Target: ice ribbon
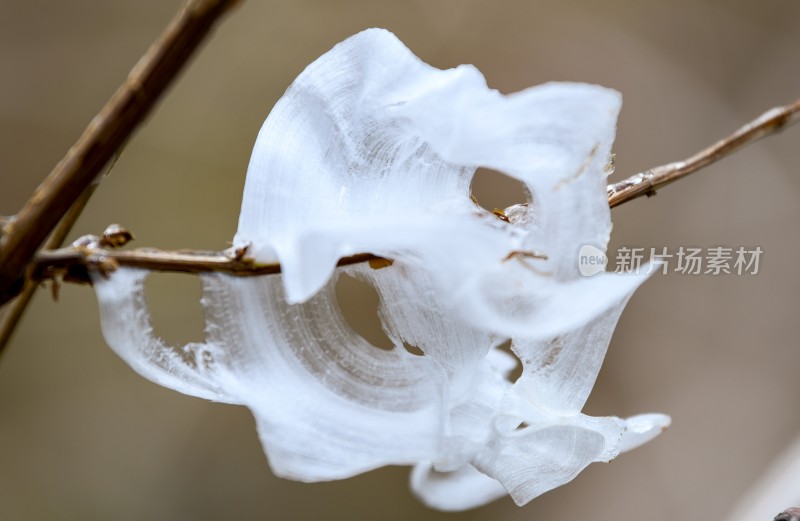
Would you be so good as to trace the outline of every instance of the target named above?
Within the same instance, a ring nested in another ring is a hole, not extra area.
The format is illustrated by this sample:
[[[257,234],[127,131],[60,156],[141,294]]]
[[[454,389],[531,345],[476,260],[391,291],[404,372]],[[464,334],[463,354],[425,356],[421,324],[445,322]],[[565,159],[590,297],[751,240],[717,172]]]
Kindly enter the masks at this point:
[[[593,386],[617,320],[628,298],[646,276],[605,273],[583,278],[578,271],[578,250],[587,243],[605,250],[611,227],[604,168],[609,158],[621,98],[616,92],[594,85],[551,83],[506,96],[488,88],[481,74],[470,65],[444,71],[425,65],[388,31],[372,29],[345,40],[308,67],[276,105],[259,133],[250,162],[235,244],[259,261],[280,261],[283,275],[244,279],[218,274],[202,275],[206,342],[173,348],[154,337],[143,293],[144,270],[120,269],[109,277],[94,276],[104,334],[109,345],[142,376],[184,393],[250,407],[273,472],[292,479],[312,481],[344,478],[388,464],[414,465],[411,488],[427,505],[446,510],[469,509],[509,493],[519,505],[570,480],[591,462],[607,460],[656,436],[670,421],[655,413],[627,419],[588,417],[580,412]],[[355,333],[343,318],[335,299],[336,260],[359,251],[394,258],[394,265],[376,271],[365,265],[347,267],[347,273],[373,285],[381,298],[379,313],[394,350],[378,350]],[[509,209],[507,222],[477,207],[468,195],[471,178],[478,166],[496,169],[523,182],[530,193],[530,203]],[[524,369],[515,383],[508,380],[509,355],[497,347],[508,338]],[[408,344],[420,348],[422,357],[403,348]]]

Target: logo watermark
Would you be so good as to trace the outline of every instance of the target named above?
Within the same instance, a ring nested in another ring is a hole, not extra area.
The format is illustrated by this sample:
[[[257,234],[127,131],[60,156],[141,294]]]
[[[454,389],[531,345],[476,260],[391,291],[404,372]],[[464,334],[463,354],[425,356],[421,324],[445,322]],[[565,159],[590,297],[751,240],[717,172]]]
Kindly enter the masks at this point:
[[[657,272],[664,274],[673,273],[688,275],[755,275],[759,273],[761,259],[763,252],[761,246],[749,247],[742,246],[734,247],[718,246],[705,248],[681,246],[671,249],[667,247],[652,248],[621,246],[616,251],[611,271],[618,273],[651,274]],[[604,250],[593,245],[582,245],[578,253],[578,266],[580,274],[588,277],[604,271],[609,264],[609,258]]]
[[[593,245],[587,244],[581,247],[579,251],[578,265],[580,274],[586,277],[605,271],[608,261],[605,251]]]

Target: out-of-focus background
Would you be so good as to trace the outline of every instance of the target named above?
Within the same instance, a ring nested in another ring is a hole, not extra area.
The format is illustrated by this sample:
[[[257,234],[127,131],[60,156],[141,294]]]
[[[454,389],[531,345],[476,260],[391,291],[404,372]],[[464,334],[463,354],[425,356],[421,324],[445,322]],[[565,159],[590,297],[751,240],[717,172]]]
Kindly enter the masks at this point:
[[[64,287],[57,304],[40,291],[0,364],[0,519],[172,519],[465,519],[696,520],[725,517],[800,431],[798,317],[800,305],[800,243],[796,229],[800,212],[800,130],[799,126],[760,143],[650,198],[615,209],[612,247],[762,247],[760,271],[756,276],[657,275],[639,290],[624,313],[587,411],[597,415],[662,411],[673,415],[673,426],[657,440],[608,464],[594,464],[571,483],[518,508],[508,499],[457,516],[428,511],[407,492],[407,468],[385,468],[347,481],[309,485],[280,480],[271,475],[248,410],[184,396],[142,380],[108,349],[101,338],[93,293],[86,287]],[[101,232],[108,223],[122,223],[136,233],[138,246],[222,249],[233,236],[249,153],[260,125],[282,92],[305,66],[346,36],[377,25],[392,30],[422,59],[440,68],[473,62],[502,93],[551,80],[589,81],[618,89],[625,96],[616,146],[617,178],[690,155],[766,109],[800,97],[800,4],[795,0],[553,1],[401,0],[300,0],[292,2],[249,0],[229,16],[134,138],[79,220],[73,236]],[[0,0],[0,215],[14,214],[85,127],[179,6],[180,1],[84,0],[69,1]],[[157,332],[172,342],[198,339],[202,327],[196,279],[185,275],[160,276],[149,287]],[[356,287],[345,306],[364,317],[367,336],[373,296]],[[481,186],[482,198],[512,197],[501,187]],[[776,504],[755,521],[768,519],[788,505]],[[792,485],[800,497],[800,475]]]

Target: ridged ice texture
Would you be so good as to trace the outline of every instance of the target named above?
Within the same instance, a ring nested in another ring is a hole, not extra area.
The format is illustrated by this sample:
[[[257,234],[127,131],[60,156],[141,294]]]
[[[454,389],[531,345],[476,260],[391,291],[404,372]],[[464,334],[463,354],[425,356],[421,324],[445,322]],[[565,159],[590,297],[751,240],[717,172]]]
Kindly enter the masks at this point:
[[[109,278],[94,277],[104,335],[113,349],[144,377],[184,393],[250,407],[274,473],[308,482],[343,478],[386,465],[414,465],[410,484],[418,498],[436,509],[459,510],[478,506],[508,493],[519,505],[572,479],[590,463],[610,459],[653,438],[670,422],[664,415],[650,414],[627,419],[587,417],[580,412],[593,386],[618,317],[643,276],[602,273],[585,279],[578,272],[578,249],[587,243],[605,249],[611,228],[603,168],[609,159],[621,97],[614,91],[592,85],[552,83],[505,96],[487,88],[482,75],[470,65],[442,71],[422,63],[389,32],[369,29],[341,43],[308,67],[278,102],[259,133],[250,164],[235,243],[261,262],[280,260],[284,275],[244,278],[214,274],[202,275],[206,330],[205,343],[170,347],[153,335],[143,291],[146,271],[120,269]],[[348,273],[374,286],[380,297],[380,316],[394,350],[378,350],[355,333],[343,318],[334,294],[337,258],[360,251],[395,259],[393,266],[375,270],[364,264],[345,268]],[[530,205],[508,209],[509,223],[478,208],[469,198],[470,179],[479,165],[500,171],[523,182],[531,194]],[[508,339],[524,370],[513,384],[507,376],[516,361],[498,346]]]

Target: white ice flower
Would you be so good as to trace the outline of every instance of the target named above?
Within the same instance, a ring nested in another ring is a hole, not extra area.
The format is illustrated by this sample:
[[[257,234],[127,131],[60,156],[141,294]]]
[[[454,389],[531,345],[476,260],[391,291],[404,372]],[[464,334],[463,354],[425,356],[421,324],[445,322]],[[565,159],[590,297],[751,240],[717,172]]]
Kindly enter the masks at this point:
[[[580,277],[576,254],[586,243],[605,248],[611,228],[603,168],[609,158],[620,101],[619,93],[593,85],[553,83],[505,96],[487,88],[482,75],[471,65],[443,71],[422,63],[389,32],[369,29],[343,42],[306,68],[274,108],[259,135],[250,161],[236,241],[259,261],[280,261],[284,275],[243,279],[219,274],[202,275],[206,342],[174,348],[153,336],[143,292],[144,271],[121,269],[107,279],[95,277],[104,334],[111,347],[144,377],[184,393],[249,407],[275,474],[308,482],[343,478],[386,465],[413,465],[412,490],[428,505],[449,511],[474,507],[509,493],[519,505],[572,479],[591,462],[607,460],[656,436],[670,421],[664,415],[644,415],[629,419],[588,417],[580,412],[594,383],[619,314],[643,276],[605,273]],[[348,326],[337,306],[334,290],[339,257],[366,251],[396,260],[392,266],[375,271],[367,265],[350,266],[346,272],[373,285],[381,297],[379,313],[394,350],[376,350]],[[509,211],[510,223],[481,210],[469,198],[470,179],[478,166],[499,170],[526,184],[531,203]],[[510,356],[497,347],[508,338],[524,369],[516,383],[507,379]],[[417,346],[425,355],[411,354],[403,345]]]

